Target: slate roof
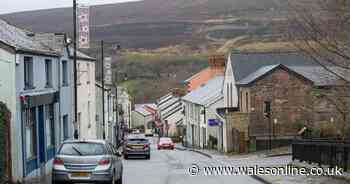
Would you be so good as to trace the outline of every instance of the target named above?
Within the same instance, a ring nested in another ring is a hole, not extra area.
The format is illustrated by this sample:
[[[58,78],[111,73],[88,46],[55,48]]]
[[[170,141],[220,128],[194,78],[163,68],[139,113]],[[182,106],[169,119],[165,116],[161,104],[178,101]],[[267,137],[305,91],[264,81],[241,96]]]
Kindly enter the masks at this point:
[[[77,53],[77,59],[86,60],[92,61],[96,61],[96,58],[91,57],[78,50]],[[69,47],[69,57],[72,58],[74,57],[74,49],[71,47]]]
[[[313,59],[299,52],[291,52],[286,52],[233,52],[231,55],[231,63],[236,81],[239,81],[245,78],[249,75],[253,73],[266,66],[277,65],[282,64],[285,66],[302,66],[300,67],[309,66],[319,66]],[[269,68],[265,68],[261,70],[268,69]],[[258,72],[264,72],[263,70]]]
[[[135,107],[135,112],[137,112],[143,115],[143,116],[147,116],[152,115],[152,113],[146,110],[144,106],[146,104],[136,104]]]
[[[0,41],[1,41],[15,48],[17,51],[28,52],[36,54],[40,54],[54,56],[59,56],[59,53],[58,53],[54,50],[46,46],[42,43],[38,41],[35,40],[33,36],[29,36],[34,34],[34,33],[19,28],[12,25],[1,19],[0,20]]]
[[[64,33],[38,33],[40,34],[35,34],[35,39],[41,42],[47,46],[52,48],[56,50],[56,52],[63,52],[62,47],[66,48],[65,43],[66,45],[65,41],[58,43],[59,39],[57,39],[58,36],[62,36],[64,38],[62,38],[64,41],[65,37],[66,37]],[[80,59],[84,60],[95,61],[96,59],[85,54],[78,50],[77,53],[77,58]],[[69,49],[69,57],[73,58],[73,52],[74,50],[72,46],[70,46]],[[59,35],[56,35],[57,34]]]
[[[217,76],[210,80],[200,87],[187,94],[187,95],[182,98],[182,100],[201,105],[207,105],[214,100],[217,99],[221,98],[222,94],[222,91],[221,91],[224,79],[224,77],[222,76]]]
[[[276,65],[272,65],[264,66],[260,68],[256,71],[248,75],[248,76],[237,82],[238,85],[245,85],[249,84],[253,82],[277,68],[285,68],[296,73],[310,81],[313,82],[314,85],[319,86],[327,86],[334,85],[339,81],[339,77],[332,73],[328,71],[324,68],[320,66],[287,66],[283,64],[278,64]],[[329,69],[337,73],[338,74],[342,74],[343,72],[340,68],[334,67],[329,67]],[[349,75],[345,76],[346,75],[343,76],[349,79],[347,80],[350,80],[350,76]]]

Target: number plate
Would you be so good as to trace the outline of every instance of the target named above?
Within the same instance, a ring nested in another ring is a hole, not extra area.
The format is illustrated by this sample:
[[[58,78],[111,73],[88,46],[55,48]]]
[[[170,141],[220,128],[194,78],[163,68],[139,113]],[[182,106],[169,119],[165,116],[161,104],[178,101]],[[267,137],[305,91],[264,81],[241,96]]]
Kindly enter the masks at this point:
[[[71,177],[89,177],[89,173],[82,172],[78,172],[77,173],[73,173],[72,172]]]
[[[134,149],[143,149],[143,146],[133,146]]]

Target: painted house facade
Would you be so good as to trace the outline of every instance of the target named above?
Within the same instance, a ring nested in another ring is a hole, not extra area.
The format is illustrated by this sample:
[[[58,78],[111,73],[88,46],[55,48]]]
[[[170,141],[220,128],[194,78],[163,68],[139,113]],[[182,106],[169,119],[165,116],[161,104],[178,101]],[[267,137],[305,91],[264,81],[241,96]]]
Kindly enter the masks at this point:
[[[60,95],[59,102],[59,127],[60,132],[59,135],[59,139],[61,142],[65,140],[73,138],[74,130],[74,71],[73,62],[70,60],[68,47],[66,47],[70,44],[66,42],[68,37],[65,33],[41,33],[39,34],[35,34],[35,39],[40,42],[60,53],[59,64],[59,97]]]
[[[135,108],[132,112],[132,123],[131,128],[140,128],[144,130],[146,129],[150,129],[155,123],[156,112],[156,108],[157,108],[155,104],[135,104]]]
[[[185,115],[184,120],[187,126],[186,131],[186,142],[188,146],[196,147],[200,148],[204,148],[208,147],[209,143],[209,137],[214,137],[218,141],[223,139],[220,138],[222,130],[220,127],[223,123],[212,124],[213,121],[217,122],[222,121],[216,117],[216,109],[223,106],[223,100],[222,87],[224,79],[224,76],[217,76],[207,82],[200,87],[192,91],[183,97],[182,98],[185,110]],[[218,143],[215,144],[221,145],[221,142]]]
[[[71,52],[69,52],[65,34],[37,34],[23,30],[0,20],[0,48],[1,70],[7,69],[0,74],[7,74],[1,77],[0,84],[7,89],[1,91],[3,100],[8,105],[11,112],[11,155],[12,181],[22,181],[27,178],[44,176],[50,172],[51,161],[55,154],[60,143],[66,139],[72,138],[74,128],[73,123],[74,119],[73,114],[73,63],[71,60]],[[79,58],[85,60],[91,61],[95,60],[79,52]],[[93,107],[90,114],[95,114],[95,110]],[[90,78],[94,80],[94,76]]]
[[[123,124],[125,125],[123,126],[130,128],[132,123],[131,112],[132,112],[131,108],[132,106],[131,97],[128,93],[127,89],[123,87],[119,86],[118,86],[117,90],[118,106],[119,111],[118,114],[119,114],[118,121]]]
[[[12,46],[15,50],[15,89],[14,93],[15,99],[15,112],[13,115],[14,120],[11,129],[12,168],[13,180],[20,181],[24,178],[47,173],[51,160],[54,155],[59,143],[59,118],[59,77],[59,53],[34,39],[34,34],[23,30],[13,26],[4,21],[0,20],[0,40]]]
[[[89,56],[83,53],[78,51],[77,54],[77,84],[78,88],[77,90],[79,95],[77,96],[78,105],[77,124],[76,124],[78,132],[79,138],[97,138],[96,125],[96,97],[95,74],[95,63],[96,59]],[[73,49],[70,48],[69,51],[70,62],[74,63],[73,62]]]
[[[160,98],[157,102],[157,110],[158,108],[157,114],[158,124],[163,125],[164,125],[164,129],[163,131],[165,136],[175,136],[180,135],[178,128],[179,127],[183,125],[183,105],[179,96],[173,93],[170,93]]]
[[[109,86],[105,86],[104,93],[104,105],[105,115],[104,113],[105,119],[104,117],[105,120],[103,124],[103,112],[102,108],[103,102],[102,96],[103,92],[102,84],[100,82],[96,82],[96,128],[97,138],[99,139],[103,139],[104,135],[107,140],[108,140],[112,143],[116,143],[116,136],[118,133],[119,129],[117,123],[116,101],[116,91],[110,87]]]
[[[0,102],[4,103],[10,112],[11,116],[9,128],[5,129],[2,129],[2,135],[6,134],[6,132],[9,132],[10,136],[3,136],[2,141],[6,146],[6,142],[10,143],[10,144],[17,141],[14,126],[16,122],[16,118],[15,116],[16,110],[15,81],[15,77],[16,55],[15,48],[8,44],[0,40],[0,75],[1,73],[0,82]],[[12,152],[11,148],[7,147],[3,147],[2,156],[8,155],[2,158],[2,163],[6,162],[7,157],[9,156],[13,157],[17,155],[17,153]],[[2,174],[4,174],[4,171],[8,169],[9,172],[13,173],[13,169],[9,168],[5,169],[4,165],[5,166],[9,165],[16,166],[20,166],[19,159],[15,159],[17,160],[12,160],[12,163],[7,163],[2,166],[3,170],[2,169]],[[11,177],[11,173],[5,173]],[[9,151],[9,153],[4,154],[5,151]],[[15,173],[16,175],[20,173]],[[10,140],[6,139],[9,138]],[[6,126],[1,126],[4,127]]]

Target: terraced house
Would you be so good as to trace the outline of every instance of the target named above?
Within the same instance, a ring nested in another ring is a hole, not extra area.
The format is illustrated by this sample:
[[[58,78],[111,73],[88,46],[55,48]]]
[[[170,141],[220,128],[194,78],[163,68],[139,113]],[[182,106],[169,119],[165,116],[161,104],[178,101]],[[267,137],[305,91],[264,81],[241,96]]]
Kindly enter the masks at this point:
[[[181,134],[181,128],[183,125],[183,105],[180,98],[179,94],[178,94],[174,91],[160,98],[157,102],[157,109],[158,107],[157,116],[158,123],[163,125],[164,130],[163,128],[164,135],[169,136],[177,136]]]
[[[0,26],[1,60],[6,62],[6,66],[0,68],[3,69],[7,68],[5,72],[1,72],[2,79],[6,79],[6,83],[1,83],[6,90],[1,90],[8,99],[0,99],[7,105],[11,112],[10,138],[11,144],[11,163],[10,167],[12,176],[10,176],[13,181],[21,181],[28,178],[45,175],[49,172],[51,161],[56,152],[59,145],[62,141],[73,137],[73,116],[72,112],[73,106],[73,65],[70,59],[69,43],[67,43],[65,34],[36,34],[16,27],[0,19]],[[92,107],[91,114],[96,113]],[[85,60],[94,60],[89,57]]]

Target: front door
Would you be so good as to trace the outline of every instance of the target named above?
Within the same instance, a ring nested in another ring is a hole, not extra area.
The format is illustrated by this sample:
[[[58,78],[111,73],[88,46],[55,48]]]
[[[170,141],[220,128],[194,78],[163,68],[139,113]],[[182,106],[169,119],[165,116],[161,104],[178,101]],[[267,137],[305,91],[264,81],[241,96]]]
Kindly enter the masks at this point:
[[[39,113],[38,114],[38,135],[39,141],[38,139],[39,153],[39,160],[41,166],[41,163],[45,163],[45,130],[45,126],[44,121],[45,123],[44,111],[44,107],[42,104],[38,109]]]

